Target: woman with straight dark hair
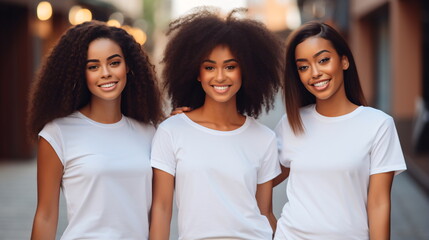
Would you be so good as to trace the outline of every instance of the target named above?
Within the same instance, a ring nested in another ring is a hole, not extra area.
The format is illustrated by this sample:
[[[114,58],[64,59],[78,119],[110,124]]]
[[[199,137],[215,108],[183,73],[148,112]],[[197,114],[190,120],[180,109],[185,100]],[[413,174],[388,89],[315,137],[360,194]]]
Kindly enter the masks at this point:
[[[32,88],[29,111],[29,125],[32,139],[38,139],[37,172],[38,198],[37,208],[33,223],[32,240],[46,240],[55,239],[58,219],[60,190],[63,191],[67,206],[68,224],[61,238],[65,240],[74,239],[148,239],[149,227],[149,215],[152,193],[152,170],[150,164],[150,148],[156,125],[162,117],[160,95],[157,85],[154,69],[142,47],[123,29],[108,26],[102,22],[92,21],[72,27],[63,35],[46,60]]]
[[[368,107],[361,89],[357,70],[353,56],[346,42],[339,33],[327,24],[316,22],[308,22],[292,33],[287,42],[284,91],[286,107],[286,114],[280,121],[276,128],[282,174],[275,180],[276,184],[288,177],[287,190],[288,201],[285,205],[277,225],[275,239],[326,239],[335,240],[354,239],[358,240],[371,239],[389,239],[390,229],[390,193],[393,177],[406,169],[405,163],[398,137],[392,117],[376,109]]]
[[[268,111],[272,105],[274,95],[280,83],[283,50],[281,42],[259,22],[239,17],[237,11],[232,11],[226,18],[222,18],[209,9],[201,9],[196,12],[178,19],[170,24],[170,34],[173,34],[165,50],[164,73],[165,84],[172,101],[173,108],[188,106],[195,110],[173,116],[161,123],[154,137],[151,159],[154,170],[154,183],[150,235],[150,240],[169,239],[170,222],[172,211],[173,194],[175,190],[178,210],[179,239],[272,239],[276,221],[272,211],[272,179],[280,173],[280,167],[278,161],[276,140],[274,132],[257,122],[253,117],[258,117],[264,108]]]

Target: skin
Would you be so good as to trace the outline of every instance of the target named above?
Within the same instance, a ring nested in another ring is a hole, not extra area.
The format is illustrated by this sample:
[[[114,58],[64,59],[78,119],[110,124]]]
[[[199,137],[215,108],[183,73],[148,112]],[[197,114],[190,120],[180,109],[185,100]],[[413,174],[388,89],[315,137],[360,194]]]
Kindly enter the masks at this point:
[[[127,69],[121,48],[114,41],[107,39],[96,39],[90,43],[88,50],[88,62],[86,68],[86,75],[88,88],[92,94],[90,103],[80,110],[85,115],[95,121],[102,123],[114,123],[119,121],[122,116],[120,107],[121,95],[126,83],[126,75]],[[34,220],[31,240],[38,240],[55,239],[56,228],[57,230],[60,188],[63,172],[63,166],[59,158],[53,148],[44,138],[40,138],[38,144],[37,169],[38,195],[38,200],[36,212]],[[112,87],[103,89],[100,85],[113,82],[117,84]]]
[[[307,90],[316,97],[316,109],[321,114],[330,117],[340,116],[346,114],[355,110],[358,106],[351,103],[347,98],[345,91],[344,85],[343,70],[347,69],[349,65],[348,60],[346,56],[339,56],[330,41],[317,37],[310,37],[297,46],[295,52],[298,73],[302,83]],[[327,84],[321,87],[317,87],[316,85],[328,81]]]
[[[205,101],[201,107],[186,113],[185,109],[176,109],[175,112],[184,112],[193,121],[205,127],[221,131],[230,131],[238,128],[244,124],[246,118],[237,112],[236,99],[236,94],[241,87],[241,70],[238,62],[232,54],[228,46],[220,45],[215,47],[207,58],[202,61],[198,78],[206,94]],[[153,197],[150,232],[150,240],[165,240],[169,239],[171,217],[174,187],[174,177],[167,173],[154,168],[153,175]],[[272,210],[272,180],[262,184],[258,184],[255,197],[261,213],[267,217],[275,232],[276,220]]]
[[[343,71],[349,67],[349,63],[347,57],[338,55],[331,42],[325,39],[317,37],[311,37],[296,46],[295,55],[298,73],[301,81],[305,88],[316,97],[316,111],[322,115],[330,117],[340,116],[354,111],[358,106],[350,102],[347,97],[345,92]],[[391,189],[394,172],[388,172],[386,173],[375,174],[370,176],[368,195],[368,203],[367,207],[370,237],[371,240],[383,240],[390,239],[390,208],[391,204],[390,199]],[[278,184],[288,177],[290,170],[289,168],[282,167],[282,173],[274,180],[274,184]],[[320,84],[327,81],[327,84]]]
[[[122,117],[121,108],[121,94],[126,84],[126,74],[128,70],[125,61],[124,56],[120,47],[120,46],[111,40],[102,38],[103,39],[96,39],[89,44],[88,53],[88,59],[86,69],[86,76],[88,88],[93,95],[89,104],[80,110],[86,116],[100,123],[114,123],[119,121]],[[107,84],[115,84],[111,87],[103,87]]]

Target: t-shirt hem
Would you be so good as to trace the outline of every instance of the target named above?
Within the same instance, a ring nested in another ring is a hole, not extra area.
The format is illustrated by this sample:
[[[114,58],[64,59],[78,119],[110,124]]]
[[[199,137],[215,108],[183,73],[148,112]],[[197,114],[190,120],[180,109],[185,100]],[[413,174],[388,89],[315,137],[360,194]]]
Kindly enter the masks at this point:
[[[154,168],[161,170],[170,174],[173,176],[175,176],[175,170],[170,167],[167,165],[156,160],[153,160],[152,158],[151,162],[151,166]]]
[[[290,162],[284,163],[283,164],[280,160],[280,163],[283,167],[290,168],[290,164],[291,166]]]
[[[262,184],[267,182],[273,179],[278,176],[281,172],[281,170],[280,169],[276,169],[276,171],[269,175],[263,178],[258,180],[257,184]]]
[[[405,165],[396,165],[394,166],[390,166],[374,169],[370,171],[370,175],[372,175],[380,173],[384,173],[393,171],[395,172],[394,174],[395,176],[398,175],[407,169]]]

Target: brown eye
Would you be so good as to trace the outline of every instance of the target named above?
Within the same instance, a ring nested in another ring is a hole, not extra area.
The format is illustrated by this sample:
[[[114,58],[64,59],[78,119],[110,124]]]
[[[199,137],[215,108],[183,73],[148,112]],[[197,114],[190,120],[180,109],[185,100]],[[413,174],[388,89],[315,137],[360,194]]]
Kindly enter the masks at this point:
[[[298,71],[304,71],[308,69],[308,66],[299,66],[298,69]]]
[[[319,63],[324,63],[329,61],[331,59],[327,57],[328,58],[324,58],[319,61]]]
[[[111,65],[116,66],[120,64],[122,62],[118,61],[115,61],[111,63]]]

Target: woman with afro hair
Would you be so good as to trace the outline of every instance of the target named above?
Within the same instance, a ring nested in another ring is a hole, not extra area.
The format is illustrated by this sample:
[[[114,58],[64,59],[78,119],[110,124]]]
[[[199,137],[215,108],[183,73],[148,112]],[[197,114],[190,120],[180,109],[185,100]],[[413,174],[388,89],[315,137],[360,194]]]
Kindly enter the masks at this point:
[[[152,171],[149,160],[152,138],[155,132],[155,126],[162,118],[160,95],[157,85],[154,69],[147,55],[133,37],[120,28],[110,27],[101,22],[92,21],[80,24],[68,30],[61,38],[50,54],[32,88],[29,111],[29,126],[33,138],[38,140],[37,171],[38,193],[38,203],[33,225],[32,239],[55,239],[58,217],[60,189],[63,191],[67,205],[68,224],[61,239],[148,239],[149,223],[149,212],[151,204]]]
[[[165,86],[172,101],[172,108],[188,106],[194,110],[175,115],[160,124],[155,135],[152,148],[151,161],[154,173],[153,202],[151,216],[150,240],[169,239],[173,196],[175,189],[178,211],[179,239],[272,239],[276,223],[272,210],[272,180],[281,172],[277,157],[277,148],[275,133],[255,120],[264,109],[268,111],[273,106],[273,99],[280,83],[283,47],[281,41],[260,23],[256,21],[240,17],[237,10],[232,11],[226,18],[221,18],[212,9],[204,8],[171,22],[168,34],[172,34],[165,51],[163,76],[165,81]]]

